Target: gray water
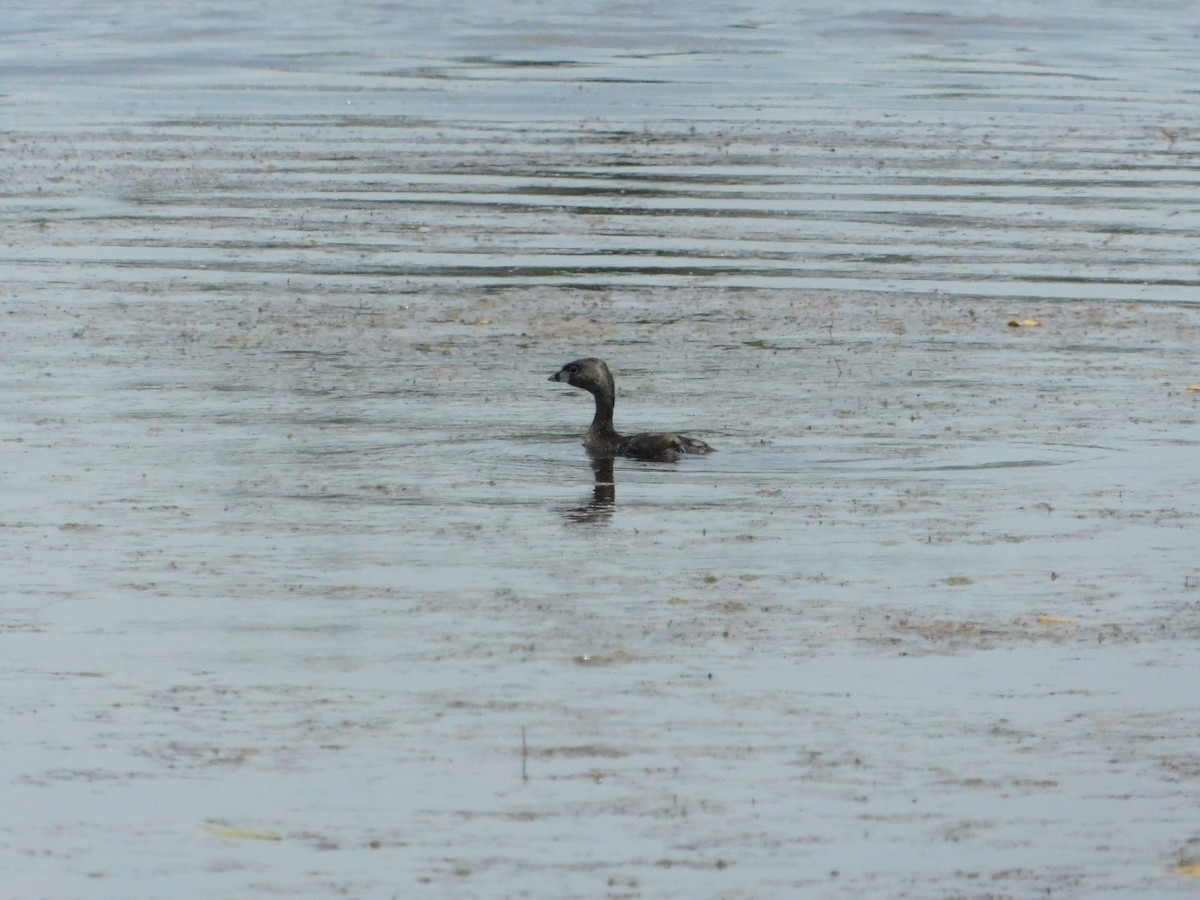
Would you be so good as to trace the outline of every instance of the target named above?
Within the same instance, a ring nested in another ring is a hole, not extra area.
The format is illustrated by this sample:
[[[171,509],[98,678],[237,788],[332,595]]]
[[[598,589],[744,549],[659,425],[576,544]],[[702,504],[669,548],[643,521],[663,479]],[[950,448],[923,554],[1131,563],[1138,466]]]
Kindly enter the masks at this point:
[[[5,689],[0,857],[7,897],[361,897],[1194,896],[1200,851],[1198,471],[1200,154],[1200,21],[1190,4],[1008,3],[966,15],[956,6],[729,4],[703,10],[618,4],[429,6],[308,2],[12,9],[1,44],[0,469],[4,491],[0,657]],[[619,461],[600,484],[579,443],[591,398],[545,380],[565,361],[585,354],[608,358],[619,383],[618,427],[688,429],[719,452],[671,465]]]

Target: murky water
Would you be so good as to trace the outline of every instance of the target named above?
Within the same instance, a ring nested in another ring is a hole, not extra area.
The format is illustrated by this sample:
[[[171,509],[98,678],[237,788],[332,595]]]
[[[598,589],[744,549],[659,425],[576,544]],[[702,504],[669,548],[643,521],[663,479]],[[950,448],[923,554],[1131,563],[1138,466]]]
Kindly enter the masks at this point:
[[[6,896],[625,896],[1193,896],[1200,853],[1198,454],[1200,165],[1198,20],[1189,6],[1012,5],[978,16],[950,8],[749,4],[683,12],[618,4],[457,8],[306,3],[11,12],[1,69],[1,434],[5,797],[0,834]],[[605,356],[618,374],[618,427],[687,429],[720,449],[708,457],[595,471],[578,444],[591,399],[546,380],[565,360]]]

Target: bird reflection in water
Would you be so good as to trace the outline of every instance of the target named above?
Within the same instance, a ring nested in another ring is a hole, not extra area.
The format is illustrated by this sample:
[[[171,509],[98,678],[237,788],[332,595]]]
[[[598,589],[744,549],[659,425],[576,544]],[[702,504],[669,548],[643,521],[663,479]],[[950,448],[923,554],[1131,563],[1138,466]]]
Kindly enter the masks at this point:
[[[564,515],[569,521],[594,524],[607,523],[615,510],[615,495],[614,458],[610,455],[601,455],[588,453],[594,477],[594,485],[591,497],[583,505],[566,509]]]

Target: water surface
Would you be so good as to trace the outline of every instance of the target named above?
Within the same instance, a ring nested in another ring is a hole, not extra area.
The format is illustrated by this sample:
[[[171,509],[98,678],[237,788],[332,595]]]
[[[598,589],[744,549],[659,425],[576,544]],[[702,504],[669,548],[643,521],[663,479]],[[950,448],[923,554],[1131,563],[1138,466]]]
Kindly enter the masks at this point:
[[[0,847],[11,896],[1024,896],[1193,895],[1200,569],[1196,562],[1198,385],[1196,20],[1187,5],[1013,4],[979,16],[945,6],[737,4],[687,12],[619,4],[460,6],[307,3],[11,10],[3,57],[1,453],[6,776]],[[578,444],[590,399],[546,380],[568,358],[603,355],[619,377],[618,426],[691,429],[720,452],[674,466],[619,461],[599,478]]]

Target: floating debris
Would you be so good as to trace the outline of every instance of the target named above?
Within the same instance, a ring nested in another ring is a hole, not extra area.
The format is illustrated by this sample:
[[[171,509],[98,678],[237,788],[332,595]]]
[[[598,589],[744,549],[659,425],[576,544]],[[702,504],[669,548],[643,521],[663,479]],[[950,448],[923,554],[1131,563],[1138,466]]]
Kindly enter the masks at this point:
[[[214,837],[230,840],[275,841],[281,841],[282,837],[275,834],[247,830],[224,826],[210,824],[204,826],[204,830]]]
[[[1077,624],[1076,620],[1068,618],[1048,615],[1038,615],[1037,620],[1037,624],[1052,626],[1068,626]]]
[[[574,658],[575,663],[582,666],[602,666],[631,660],[632,656],[624,650],[618,650],[609,655],[597,654],[584,654]]]

